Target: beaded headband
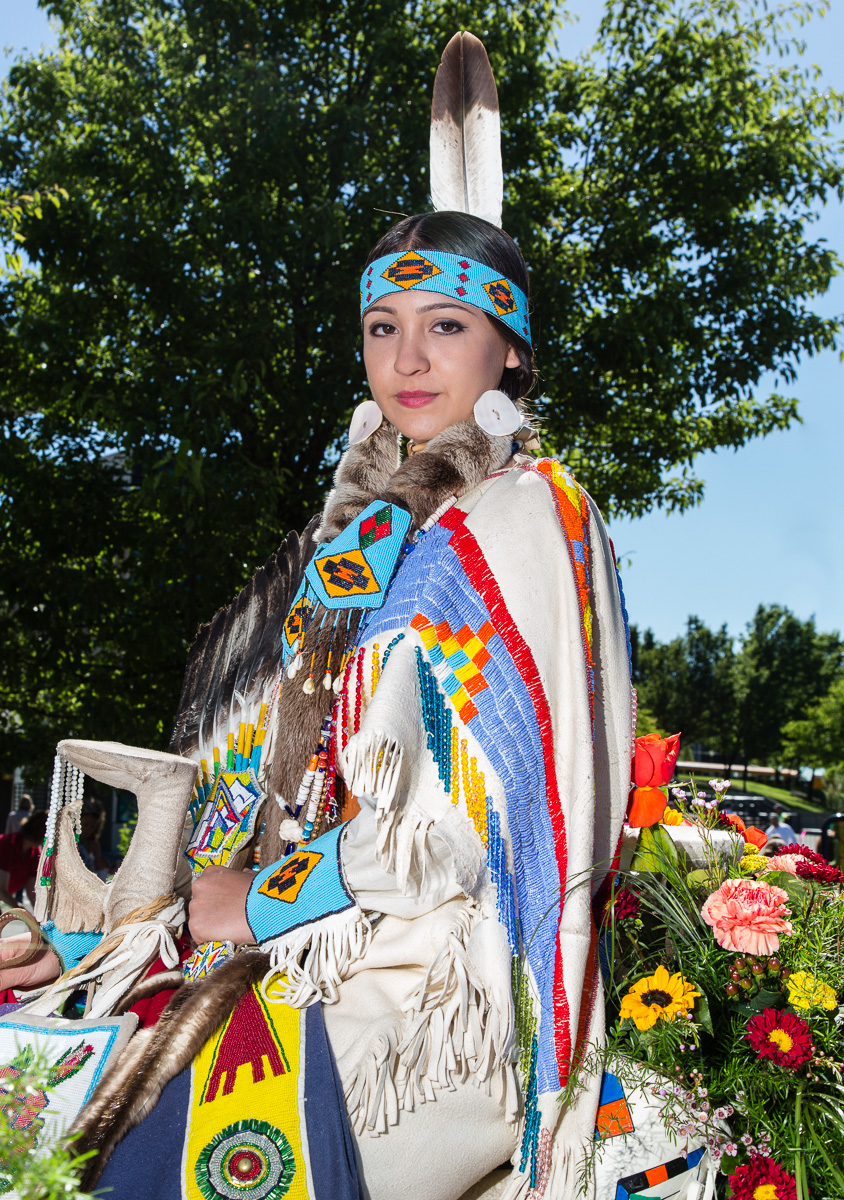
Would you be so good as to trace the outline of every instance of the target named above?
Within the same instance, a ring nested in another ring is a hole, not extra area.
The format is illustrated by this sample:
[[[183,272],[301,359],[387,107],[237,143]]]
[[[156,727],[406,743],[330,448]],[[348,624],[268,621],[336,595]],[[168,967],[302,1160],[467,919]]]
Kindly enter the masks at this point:
[[[527,298],[518,286],[502,276],[500,272],[478,261],[445,251],[407,250],[379,257],[364,272],[361,279],[361,317],[371,304],[385,295],[410,289],[453,295],[503,322],[530,345],[531,341]]]

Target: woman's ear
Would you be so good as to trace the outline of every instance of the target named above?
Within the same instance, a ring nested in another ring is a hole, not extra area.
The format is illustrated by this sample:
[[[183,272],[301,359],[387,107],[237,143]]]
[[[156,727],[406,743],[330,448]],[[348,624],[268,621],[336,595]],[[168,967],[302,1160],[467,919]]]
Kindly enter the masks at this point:
[[[514,369],[520,367],[520,360],[515,347],[508,343],[508,349],[504,364],[504,369]]]

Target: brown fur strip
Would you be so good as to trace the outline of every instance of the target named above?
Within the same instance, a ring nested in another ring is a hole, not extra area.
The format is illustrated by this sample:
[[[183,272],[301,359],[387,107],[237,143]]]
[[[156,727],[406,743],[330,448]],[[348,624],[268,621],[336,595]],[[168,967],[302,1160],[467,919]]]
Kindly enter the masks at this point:
[[[113,1068],[102,1081],[68,1133],[80,1136],[73,1144],[74,1153],[97,1150],[96,1157],[90,1160],[79,1185],[83,1191],[92,1191],[118,1142],[153,1109],[167,1083],[187,1067],[208,1039],[217,1031],[251,986],[265,975],[269,967],[269,955],[256,951],[247,951],[224,963],[202,981],[185,984],[172,999],[154,1027],[136,1033]]]
[[[511,458],[513,437],[495,437],[484,432],[473,420],[451,425],[430,441],[424,451],[408,457],[379,494],[379,498],[396,504],[410,512],[412,520],[411,528],[416,531],[438,507],[452,495],[462,495],[478,486],[486,476],[502,467]]]
[[[396,471],[400,463],[398,431],[385,419],[369,438],[349,448],[341,459],[335,477],[334,487],[327,499],[320,526],[314,536],[319,543],[333,540],[373,499],[379,496],[381,487]]]
[[[322,721],[330,712],[337,698],[333,690],[326,690],[322,683],[328,667],[329,647],[331,655],[330,673],[333,679],[339,674],[345,649],[353,643],[361,615],[360,610],[326,610],[318,607],[302,643],[303,667],[292,679],[283,677],[278,710],[279,733],[277,749],[273,757],[268,786],[271,799],[263,810],[266,824],[261,843],[262,862],[267,865],[281,857],[284,849],[278,837],[279,823],[290,815],[282,811],[278,798],[292,807],[308,763],[318,744]],[[314,691],[309,694],[302,690],[312,668]],[[303,812],[299,817],[303,825],[306,816]]]
[[[112,1009],[110,1015],[115,1017],[122,1015],[130,1009],[133,1005],[154,995],[161,991],[178,989],[184,985],[185,980],[181,970],[177,969],[158,973],[140,980],[122,997]]]

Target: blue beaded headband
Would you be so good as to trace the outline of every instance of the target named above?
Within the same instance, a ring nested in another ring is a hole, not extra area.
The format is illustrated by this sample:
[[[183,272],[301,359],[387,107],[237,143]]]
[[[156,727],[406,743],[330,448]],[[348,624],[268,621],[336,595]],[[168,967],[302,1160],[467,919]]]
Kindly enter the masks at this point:
[[[372,303],[388,294],[412,289],[457,296],[463,302],[478,308],[501,321],[531,345],[527,297],[516,285],[502,276],[500,272],[480,262],[444,251],[410,250],[379,257],[364,272],[361,279],[361,317]]]

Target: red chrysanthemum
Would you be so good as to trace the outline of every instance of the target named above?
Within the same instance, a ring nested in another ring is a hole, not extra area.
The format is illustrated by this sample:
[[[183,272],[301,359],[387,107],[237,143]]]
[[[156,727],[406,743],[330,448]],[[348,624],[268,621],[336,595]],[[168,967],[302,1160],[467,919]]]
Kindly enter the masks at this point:
[[[823,862],[823,866],[799,857],[795,865],[795,872],[798,877],[823,883],[844,883],[844,874],[838,868]]]
[[[640,902],[638,897],[629,888],[621,887],[616,890],[612,899],[608,900],[604,908],[602,920],[607,924],[612,918],[617,922],[630,918],[635,918],[639,915]]]
[[[762,1013],[749,1020],[745,1037],[760,1058],[766,1058],[780,1066],[795,1069],[801,1066],[811,1058],[814,1047],[808,1025],[795,1015],[766,1007]]]
[[[616,892],[613,905],[615,920],[619,921],[629,918],[633,918],[637,917],[639,913],[640,903],[639,899],[630,889],[622,887]]]
[[[806,846],[798,843],[792,843],[780,850],[779,854],[798,855],[804,857],[810,862],[820,866],[827,866],[827,861],[822,855]]]
[[[753,1155],[749,1164],[741,1166],[729,1178],[732,1200],[771,1200],[796,1200],[796,1183],[794,1178],[772,1160],[758,1155]]]

